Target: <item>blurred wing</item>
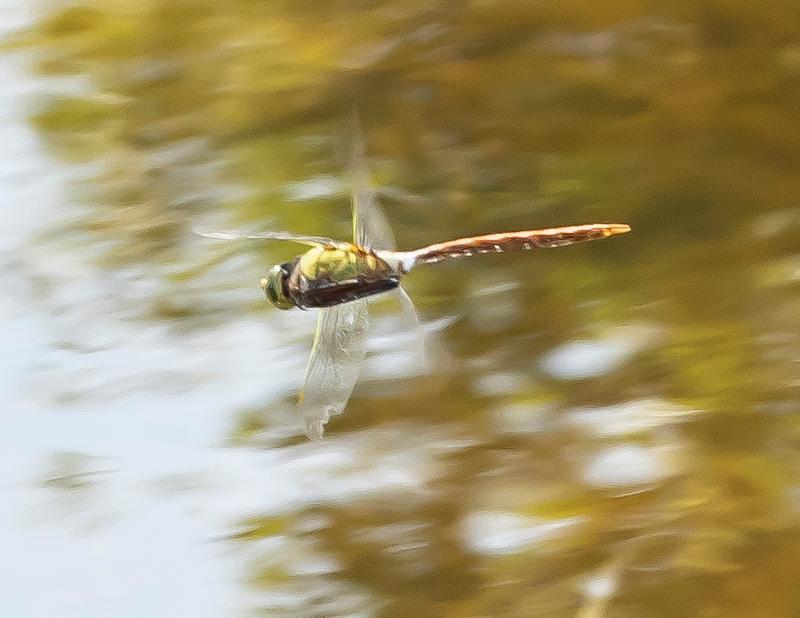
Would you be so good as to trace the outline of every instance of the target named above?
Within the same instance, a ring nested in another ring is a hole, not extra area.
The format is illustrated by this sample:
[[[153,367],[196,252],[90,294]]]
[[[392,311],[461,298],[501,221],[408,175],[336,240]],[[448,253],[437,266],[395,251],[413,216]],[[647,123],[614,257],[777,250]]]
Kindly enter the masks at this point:
[[[282,231],[269,231],[254,233],[249,233],[237,231],[224,231],[206,232],[197,230],[193,230],[195,234],[209,239],[229,241],[242,240],[279,240],[290,241],[315,246],[338,246],[346,244],[326,237],[303,235]]]
[[[367,301],[363,299],[321,309],[319,313],[315,337],[298,403],[298,407],[305,420],[306,434],[313,439],[322,438],[325,425],[331,416],[342,413],[352,393],[365,357],[365,341],[369,323]]]
[[[404,316],[407,322],[407,324],[415,329],[422,329],[422,325],[414,303],[402,285],[401,285],[396,288],[398,297],[401,303]]]
[[[352,196],[351,202],[353,225],[353,236],[355,244],[367,248],[373,248],[389,250],[395,249],[396,245],[394,235],[386,217],[377,200],[376,193],[370,185],[366,152],[363,136],[357,117],[354,113],[353,126],[354,141],[350,162],[350,176]]]
[[[401,284],[397,289],[397,294],[402,306],[402,314],[403,326],[413,338],[413,353],[415,361],[419,368],[423,373],[429,372],[431,367],[428,346],[429,342],[423,325],[420,319],[413,301],[405,290]]]

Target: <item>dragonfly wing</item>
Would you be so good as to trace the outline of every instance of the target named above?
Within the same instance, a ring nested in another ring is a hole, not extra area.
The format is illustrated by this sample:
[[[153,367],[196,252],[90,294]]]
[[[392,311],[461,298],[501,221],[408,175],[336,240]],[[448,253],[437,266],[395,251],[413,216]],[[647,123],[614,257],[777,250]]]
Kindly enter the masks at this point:
[[[396,247],[394,235],[386,217],[378,202],[376,192],[370,185],[366,151],[363,136],[357,116],[354,115],[354,139],[350,162],[350,176],[352,195],[351,202],[353,225],[353,236],[355,244],[364,247],[391,250]]]
[[[345,244],[326,237],[295,234],[290,232],[282,231],[268,231],[251,233],[247,232],[228,230],[208,232],[194,229],[194,233],[202,237],[217,240],[229,241],[248,240],[279,240],[290,241],[315,246],[338,246]]]
[[[331,416],[342,413],[352,393],[365,357],[365,341],[369,324],[367,301],[364,299],[320,309],[315,336],[298,405],[305,422],[306,434],[313,439],[322,438],[325,425]]]
[[[396,288],[398,296],[402,305],[404,314],[409,325],[420,329],[422,328],[422,324],[415,306],[412,300],[401,284]]]
[[[423,372],[427,373],[430,368],[430,356],[429,343],[425,329],[420,319],[414,303],[401,284],[397,289],[397,294],[402,306],[402,314],[403,326],[413,338],[413,355],[416,363]]]

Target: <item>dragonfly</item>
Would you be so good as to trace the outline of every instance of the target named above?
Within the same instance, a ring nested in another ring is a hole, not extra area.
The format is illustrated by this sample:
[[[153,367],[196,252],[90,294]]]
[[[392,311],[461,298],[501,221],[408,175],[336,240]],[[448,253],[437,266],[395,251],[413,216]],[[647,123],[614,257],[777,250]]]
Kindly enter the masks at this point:
[[[482,254],[567,246],[575,243],[605,238],[629,232],[631,226],[621,223],[597,223],[531,230],[487,234],[446,241],[407,251],[398,251],[392,231],[378,201],[376,191],[370,187],[363,141],[358,140],[351,158],[351,203],[353,241],[344,241],[283,231],[249,233],[238,231],[196,232],[202,236],[217,240],[268,240],[289,241],[310,246],[308,250],[286,263],[273,266],[259,284],[269,302],[278,309],[319,309],[315,335],[298,400],[298,407],[304,417],[306,434],[312,439],[322,439],[325,426],[332,416],[342,413],[354,389],[365,355],[365,345],[369,325],[368,298],[394,290],[418,324],[413,303],[401,285],[403,277],[420,265]]]

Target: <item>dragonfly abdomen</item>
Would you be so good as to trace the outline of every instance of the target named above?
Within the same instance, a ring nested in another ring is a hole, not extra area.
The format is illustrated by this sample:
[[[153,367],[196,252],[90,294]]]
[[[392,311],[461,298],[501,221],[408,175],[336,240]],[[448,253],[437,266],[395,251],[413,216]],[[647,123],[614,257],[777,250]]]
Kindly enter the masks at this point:
[[[447,259],[471,256],[477,254],[496,253],[537,248],[547,248],[563,246],[579,242],[600,239],[630,231],[630,227],[625,224],[609,224],[601,223],[534,230],[500,233],[457,239],[431,245],[409,253],[413,258],[413,263],[434,263]]]

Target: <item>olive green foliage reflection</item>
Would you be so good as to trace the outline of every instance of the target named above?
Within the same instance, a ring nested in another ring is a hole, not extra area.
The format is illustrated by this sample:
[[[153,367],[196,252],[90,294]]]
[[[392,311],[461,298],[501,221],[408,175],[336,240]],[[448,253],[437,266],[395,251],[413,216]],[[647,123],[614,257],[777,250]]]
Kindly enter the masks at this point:
[[[347,414],[331,425],[331,436],[364,430],[363,467],[396,450],[429,463],[431,477],[389,496],[379,493],[242,522],[241,544],[270,536],[286,539],[286,560],[266,562],[253,576],[255,586],[313,592],[306,605],[320,614],[359,610],[401,615],[749,615],[792,615],[800,609],[794,577],[800,567],[796,488],[800,472],[797,366],[800,327],[797,266],[800,180],[800,8],[794,2],[539,2],[505,1],[130,2],[76,4],[48,14],[18,40],[34,51],[39,75],[75,78],[77,86],[45,102],[32,120],[57,157],[90,166],[89,178],[75,186],[76,200],[91,207],[76,225],[103,243],[98,259],[109,268],[143,263],[166,285],[142,318],[181,322],[234,309],[181,301],[192,281],[247,247],[187,249],[186,228],[196,219],[346,237],[349,231],[344,170],[349,112],[356,106],[362,118],[375,182],[389,189],[385,204],[403,248],[468,234],[595,221],[627,221],[636,232],[620,240],[536,254],[490,257],[421,270],[408,282],[424,316],[464,316],[441,335],[457,371],[414,378],[413,389],[378,400],[358,391]],[[547,368],[547,356],[576,340],[624,349],[619,359],[592,375]],[[499,520],[539,539],[515,551],[486,547]],[[231,437],[236,444],[258,445],[265,423],[249,410]],[[326,556],[336,563],[325,573],[299,573],[290,567],[299,556]],[[278,245],[256,250],[265,268],[295,249]],[[629,468],[643,477],[624,481],[613,475]],[[612,590],[600,595],[590,582],[613,582]]]

